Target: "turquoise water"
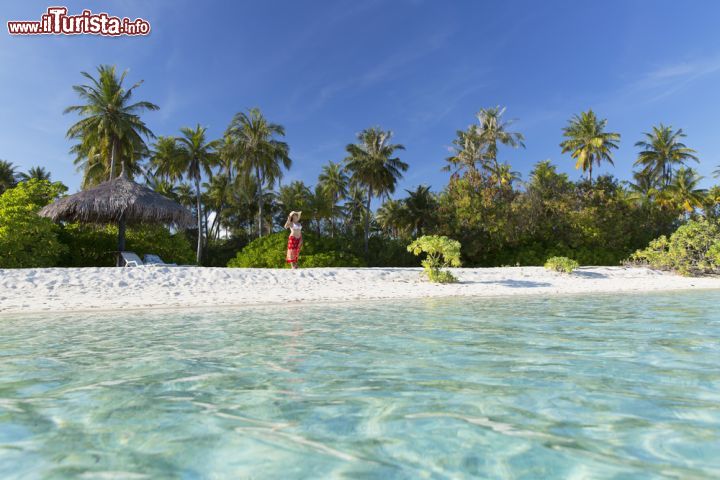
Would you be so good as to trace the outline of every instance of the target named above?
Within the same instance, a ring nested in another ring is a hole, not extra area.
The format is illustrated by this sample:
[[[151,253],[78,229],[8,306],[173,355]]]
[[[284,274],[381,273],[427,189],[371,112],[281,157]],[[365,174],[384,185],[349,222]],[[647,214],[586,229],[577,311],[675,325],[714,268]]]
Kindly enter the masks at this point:
[[[720,478],[720,317],[717,292],[696,292],[688,294],[507,299],[454,299],[302,306],[192,312],[146,312],[0,317],[0,478],[477,478]]]

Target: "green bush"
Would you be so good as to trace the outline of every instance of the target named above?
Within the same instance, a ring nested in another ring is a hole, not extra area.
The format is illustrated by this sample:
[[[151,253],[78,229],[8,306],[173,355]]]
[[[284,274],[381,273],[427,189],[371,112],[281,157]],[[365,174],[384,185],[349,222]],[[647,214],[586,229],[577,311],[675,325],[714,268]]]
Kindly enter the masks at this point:
[[[457,241],[444,236],[429,235],[420,237],[407,246],[407,250],[415,255],[426,254],[426,258],[421,263],[427,276],[430,281],[440,283],[453,283],[458,280],[449,272],[441,269],[452,266],[457,267],[461,266],[460,256],[461,244]]]
[[[67,190],[60,182],[51,183],[45,180],[31,179],[5,191],[0,197],[0,268],[54,267],[67,249],[57,239],[58,228],[51,220],[37,216],[37,211]]]
[[[303,237],[303,243],[298,264],[302,267],[329,267],[364,266],[363,261],[344,248],[342,240],[319,236],[311,232],[304,232]],[[288,234],[284,232],[277,232],[252,241],[228,262],[227,266],[233,268],[283,268],[287,267],[286,258],[286,253],[288,238]]]
[[[415,267],[419,266],[419,259],[407,250],[407,244],[405,240],[393,239],[385,237],[375,236],[369,237],[369,255],[367,259],[368,266],[373,267]],[[353,242],[354,254],[358,257],[365,258],[362,237],[356,237]]]
[[[286,265],[285,258],[285,254],[287,246],[287,234],[281,233],[274,233],[252,241],[247,245],[232,259],[228,262],[227,266],[233,268],[282,268]]]
[[[552,257],[547,259],[544,266],[546,269],[558,272],[565,273],[571,273],[579,267],[579,263],[576,261],[567,257]]]
[[[628,259],[628,263],[638,265],[645,265],[658,269],[675,271],[683,275],[696,275],[717,272],[720,267],[720,226],[716,221],[704,220],[693,220],[679,227],[669,238],[663,236],[651,241],[647,248],[637,251]]]
[[[638,265],[649,266],[656,269],[665,270],[673,270],[673,262],[671,262],[669,252],[669,238],[663,235],[651,241],[645,249],[638,250],[627,259],[626,263],[630,265]]]
[[[117,226],[97,226],[72,223],[64,225],[60,233],[60,239],[67,247],[67,254],[62,257],[60,265],[66,267],[114,266],[116,261],[117,243]],[[171,234],[167,228],[160,226],[141,225],[128,228],[126,232],[126,250],[134,252],[141,256],[150,253],[159,255],[165,262],[183,264],[195,264],[195,255],[193,249],[183,233]]]
[[[236,253],[244,248],[250,242],[244,231],[234,232],[233,237],[226,239],[222,239],[211,241],[205,248],[203,254],[203,266],[212,267],[223,267],[227,266],[228,262],[235,257]],[[196,239],[194,244],[193,242],[190,243],[196,245]]]
[[[68,223],[62,226],[59,233],[59,238],[62,243],[67,246],[67,252],[60,261],[60,267],[105,267],[114,266],[116,261],[117,241],[117,229],[106,227],[72,223]]]
[[[712,246],[708,249],[707,256],[710,262],[715,265],[716,270],[720,264],[720,241],[717,242],[714,242]]]
[[[429,281],[436,283],[455,283],[459,280],[450,272],[445,270],[430,270],[426,271]]]
[[[182,232],[172,234],[165,226],[151,225],[141,225],[143,226],[132,227],[128,229],[126,242],[126,248],[137,253],[142,257],[146,254],[158,254],[166,263],[174,263],[187,265],[192,264],[196,264],[196,254],[194,248]],[[112,231],[116,231],[116,227],[110,227]]]

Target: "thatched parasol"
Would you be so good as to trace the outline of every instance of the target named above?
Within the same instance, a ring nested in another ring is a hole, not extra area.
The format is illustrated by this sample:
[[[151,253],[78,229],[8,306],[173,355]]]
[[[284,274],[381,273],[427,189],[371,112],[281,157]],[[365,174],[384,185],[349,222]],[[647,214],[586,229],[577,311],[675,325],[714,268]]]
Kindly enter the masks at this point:
[[[127,224],[148,223],[160,223],[180,227],[193,226],[193,216],[186,208],[149,188],[138,184],[123,175],[102,183],[97,186],[60,199],[40,210],[39,215],[58,221],[74,221],[103,224],[118,223],[118,252],[125,250],[125,228]]]

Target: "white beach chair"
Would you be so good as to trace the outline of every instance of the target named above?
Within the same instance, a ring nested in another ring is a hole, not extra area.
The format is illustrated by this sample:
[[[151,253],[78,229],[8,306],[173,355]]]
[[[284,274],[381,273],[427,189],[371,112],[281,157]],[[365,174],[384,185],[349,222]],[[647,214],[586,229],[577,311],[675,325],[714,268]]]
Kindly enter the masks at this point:
[[[165,263],[159,255],[153,254],[145,254],[143,259],[146,266],[177,266],[177,263]]]
[[[123,266],[128,267],[137,267],[144,266],[143,262],[137,254],[133,252],[120,252],[121,257],[124,263]]]

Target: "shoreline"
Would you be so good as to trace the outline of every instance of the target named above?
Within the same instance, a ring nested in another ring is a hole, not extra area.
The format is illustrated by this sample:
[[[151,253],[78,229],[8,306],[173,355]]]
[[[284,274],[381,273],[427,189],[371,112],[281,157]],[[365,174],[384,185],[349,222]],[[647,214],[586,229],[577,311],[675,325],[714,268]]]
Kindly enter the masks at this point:
[[[238,310],[277,307],[285,304],[287,302],[251,302],[244,304],[203,305],[151,305],[118,309],[106,307],[79,309],[55,310],[46,310],[0,311],[0,320],[12,317],[16,318],[21,315],[40,316],[45,314],[54,315],[74,314],[111,313],[118,314],[122,312],[134,313],[146,311],[159,312],[211,312],[221,310]],[[531,299],[541,297],[541,293],[531,292],[525,292],[511,295],[503,294],[473,295],[443,295],[394,298],[387,297],[322,300],[312,300],[302,301],[303,305],[314,306],[338,306],[344,304],[351,303],[356,306],[361,303],[390,302],[394,300],[424,300],[481,299],[496,300],[508,298]],[[720,290],[720,286],[716,287],[694,287],[638,291],[602,291],[590,292],[596,295],[604,296],[619,295],[632,295],[691,292],[705,292]],[[553,297],[579,297],[587,294],[583,292],[558,292],[551,295]]]
[[[651,292],[720,289],[720,277],[685,277],[640,267],[584,267],[569,275],[548,271],[541,267],[449,268],[459,279],[460,283],[440,285],[429,283],[420,277],[421,268],[327,268],[290,270],[286,269],[236,269],[205,267],[161,267],[109,268],[65,268],[0,270],[0,315],[59,313],[94,313],[108,311],[213,309],[272,306],[288,303],[333,303],[350,301],[428,298],[487,298],[546,295],[546,296]]]

